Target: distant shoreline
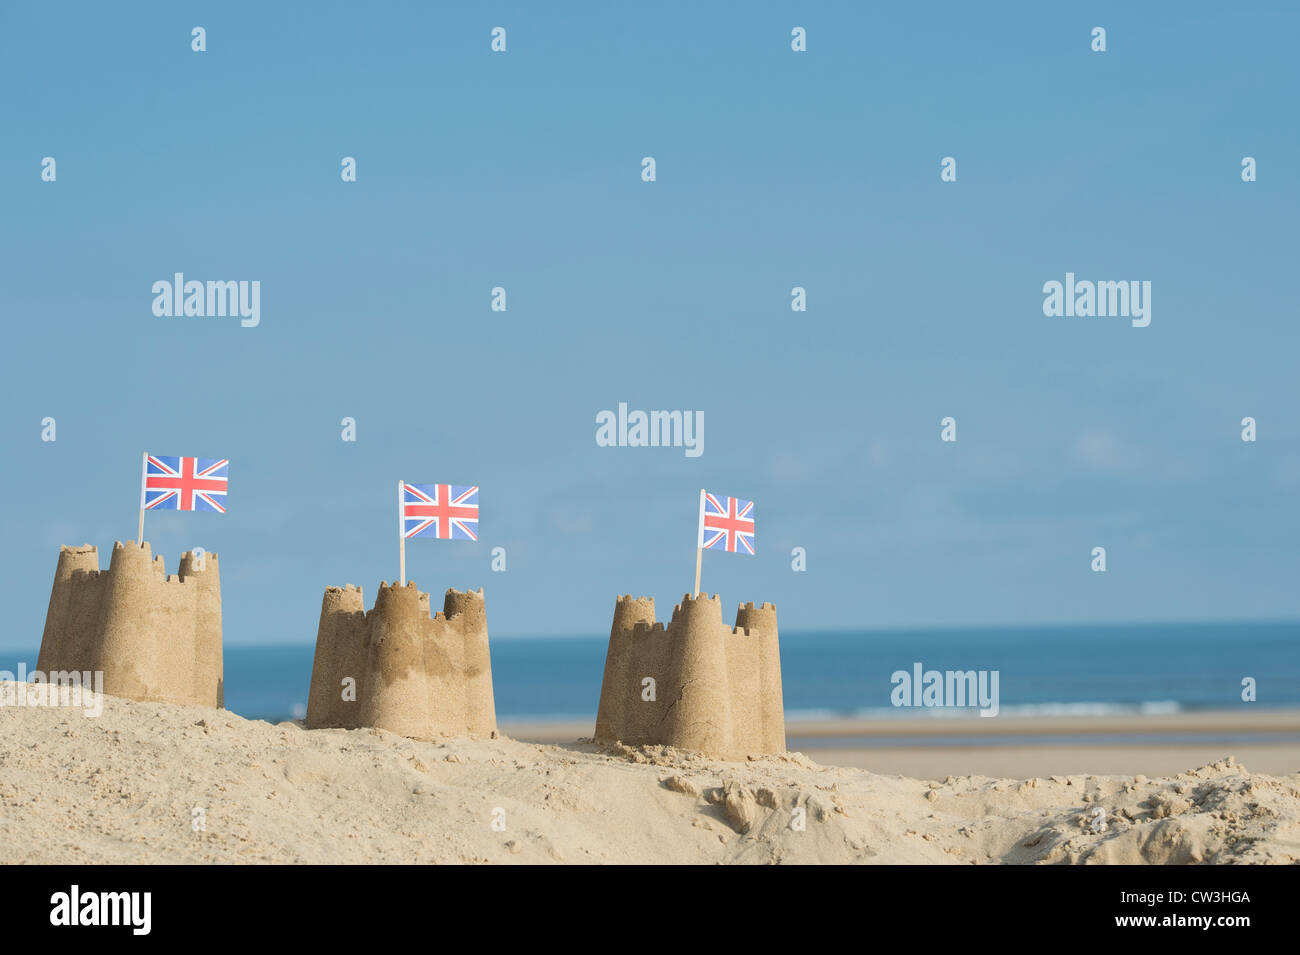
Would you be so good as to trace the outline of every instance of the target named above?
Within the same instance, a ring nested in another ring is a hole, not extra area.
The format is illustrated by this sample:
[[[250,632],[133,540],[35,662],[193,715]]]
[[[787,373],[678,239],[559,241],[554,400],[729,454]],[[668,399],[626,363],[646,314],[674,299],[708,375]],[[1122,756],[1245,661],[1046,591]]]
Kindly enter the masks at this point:
[[[1202,710],[1152,714],[1132,713],[1090,716],[1002,716],[982,719],[972,712],[958,716],[878,718],[860,717],[828,718],[800,718],[787,714],[787,738],[794,739],[827,738],[861,738],[947,736],[1005,736],[1127,734],[1256,734],[1271,733],[1300,734],[1300,708],[1263,708],[1246,712],[1238,710]],[[504,732],[515,731],[516,738],[554,742],[590,736],[595,720],[526,718],[517,720],[503,715],[497,718]]]
[[[964,718],[834,719],[786,720],[787,750],[806,753],[823,765],[845,766],[930,779],[969,774],[1021,778],[1079,773],[1099,774],[1176,773],[1189,766],[1231,755],[1255,771],[1281,775],[1300,772],[1300,708],[1248,711],[1198,711],[1148,715]],[[502,733],[520,741],[551,744],[591,737],[591,722],[513,721],[500,718]]]

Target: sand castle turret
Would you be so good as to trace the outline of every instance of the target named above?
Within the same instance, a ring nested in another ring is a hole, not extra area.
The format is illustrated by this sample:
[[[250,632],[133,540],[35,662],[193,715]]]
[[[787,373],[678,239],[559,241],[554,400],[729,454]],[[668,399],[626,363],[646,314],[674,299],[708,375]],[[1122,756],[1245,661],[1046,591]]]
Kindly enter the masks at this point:
[[[381,584],[374,608],[367,614],[359,588],[327,588],[322,604],[306,721],[308,728],[373,726],[416,739],[433,739],[440,735],[495,735],[496,723],[485,607],[482,591],[446,591],[443,611],[431,616],[431,599],[411,581],[405,586]]]
[[[221,601],[217,554],[183,554],[176,576],[167,576],[162,556],[152,556],[149,543],[116,542],[107,572],[100,569],[97,548],[89,545],[60,548],[37,667],[42,671],[102,671],[104,693],[130,699],[224,707]]]
[[[349,584],[346,588],[328,587],[325,592],[319,620],[306,720],[308,726],[355,728],[359,726],[359,712],[356,703],[362,692],[361,682],[366,672],[365,615],[362,590]],[[345,699],[343,683],[344,678],[354,679],[356,686],[351,699]]]
[[[667,626],[654,620],[654,599],[628,595],[617,598],[597,716],[595,738],[602,743],[664,744],[727,759],[786,751],[776,610],[770,603],[741,605],[733,629],[723,625],[719,596],[684,596]]]

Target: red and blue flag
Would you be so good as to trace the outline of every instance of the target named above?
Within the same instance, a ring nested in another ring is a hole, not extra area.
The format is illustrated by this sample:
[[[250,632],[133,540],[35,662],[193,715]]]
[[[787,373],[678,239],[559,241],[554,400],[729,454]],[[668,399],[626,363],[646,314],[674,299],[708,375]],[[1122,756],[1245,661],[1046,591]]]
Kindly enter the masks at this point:
[[[721,496],[702,491],[701,499],[698,545],[701,549],[720,549],[730,552],[754,555],[755,522],[753,501]]]
[[[142,509],[150,510],[212,511],[225,514],[229,464],[228,459],[214,459],[146,454],[142,491]]]
[[[402,489],[403,538],[430,537],[441,539],[478,541],[479,486],[461,486],[445,484],[430,484],[420,485],[403,483]]]

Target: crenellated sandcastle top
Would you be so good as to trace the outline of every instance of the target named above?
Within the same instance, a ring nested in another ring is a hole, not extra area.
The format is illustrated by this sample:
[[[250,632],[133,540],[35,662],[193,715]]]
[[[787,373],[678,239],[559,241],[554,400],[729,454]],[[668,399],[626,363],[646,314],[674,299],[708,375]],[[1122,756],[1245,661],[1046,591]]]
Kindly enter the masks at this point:
[[[411,738],[430,740],[442,735],[493,735],[497,732],[483,591],[446,591],[443,611],[431,615],[431,598],[412,581],[403,586],[381,582],[374,608],[366,612],[360,587],[328,587],[323,597],[306,719],[307,728],[377,727]]]
[[[60,671],[103,671],[103,692],[128,699],[224,707],[221,594],[217,553],[183,553],[176,576],[167,574],[162,556],[153,557],[149,543],[115,542],[108,570],[100,570],[98,549],[90,544],[60,548],[37,667],[47,674]]]
[[[719,596],[685,594],[667,625],[655,621],[654,599],[627,595],[617,597],[595,729],[597,743],[664,744],[726,759],[786,751],[776,609],[771,603],[739,605],[734,628],[723,623]]]

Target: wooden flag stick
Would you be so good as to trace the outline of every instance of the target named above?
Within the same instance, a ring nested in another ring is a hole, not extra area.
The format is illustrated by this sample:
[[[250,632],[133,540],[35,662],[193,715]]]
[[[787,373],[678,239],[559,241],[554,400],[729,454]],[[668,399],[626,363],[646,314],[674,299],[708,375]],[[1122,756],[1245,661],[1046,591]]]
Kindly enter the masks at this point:
[[[404,587],[406,583],[405,558],[405,539],[403,513],[404,493],[404,481],[399,479],[398,490],[399,566],[400,585]]]
[[[695,571],[695,578],[693,595],[698,598],[700,591],[700,583],[702,564],[704,503],[706,491],[702,488],[700,492],[699,515],[697,542],[697,555]]]
[[[142,452],[142,468],[141,481],[140,504],[137,537],[137,545],[142,548],[144,543],[143,532],[145,509],[145,502],[147,478],[147,462],[148,456],[147,452]]]

